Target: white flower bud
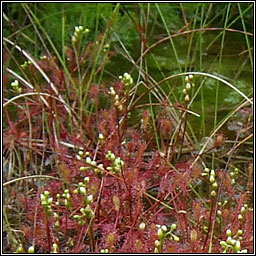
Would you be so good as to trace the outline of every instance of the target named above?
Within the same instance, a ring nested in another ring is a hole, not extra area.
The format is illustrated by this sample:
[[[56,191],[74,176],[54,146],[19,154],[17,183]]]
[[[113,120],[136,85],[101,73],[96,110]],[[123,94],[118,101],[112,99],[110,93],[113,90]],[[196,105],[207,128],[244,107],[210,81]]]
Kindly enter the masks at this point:
[[[229,237],[231,237],[232,233],[230,229],[227,229],[226,231],[226,235]]]
[[[34,250],[34,246],[30,246],[28,249],[28,253],[34,253],[35,249]]]
[[[85,195],[86,194],[86,190],[85,187],[80,187],[79,189],[81,193]]]
[[[189,90],[191,89],[191,84],[189,83],[186,84],[186,89]]]
[[[185,101],[188,102],[190,101],[190,99],[189,95],[186,95],[185,97]]]
[[[139,228],[139,229],[143,231],[145,229],[146,225],[144,222],[140,223]]]

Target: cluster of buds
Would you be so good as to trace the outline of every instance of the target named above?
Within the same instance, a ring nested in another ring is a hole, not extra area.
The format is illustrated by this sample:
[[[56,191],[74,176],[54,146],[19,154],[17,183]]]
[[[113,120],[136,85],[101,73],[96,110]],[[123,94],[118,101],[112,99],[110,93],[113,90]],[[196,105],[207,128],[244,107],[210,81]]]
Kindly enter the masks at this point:
[[[120,101],[118,93],[117,95],[113,87],[110,87],[109,93],[112,97],[114,102],[115,107],[120,111],[123,111],[123,105]]]
[[[85,207],[80,208],[80,213],[81,211],[82,215],[75,215],[73,216],[74,220],[78,220],[78,222],[80,225],[84,225],[85,223],[85,217],[87,220],[91,220],[92,217],[93,219],[94,214],[90,206],[93,201],[93,195],[87,195],[87,184],[88,184],[90,180],[89,177],[85,177],[84,180],[84,182],[80,182],[79,181],[78,188],[74,190],[75,195],[76,194],[80,193],[82,195],[83,201]]]
[[[84,152],[85,151],[81,150],[78,152],[78,155],[76,155],[76,159],[80,161],[87,156],[91,155],[90,154],[88,151]]]
[[[109,250],[107,249],[101,249],[101,251],[99,252],[104,253],[109,253]]]
[[[104,168],[103,164],[97,164],[97,162],[96,161],[91,159],[91,158],[88,153],[85,159],[85,162],[89,165],[87,166],[82,166],[80,167],[80,171],[84,172],[88,169],[92,169],[96,175],[102,174],[101,175],[104,173]]]
[[[79,42],[81,38],[83,33],[89,33],[89,29],[84,29],[84,27],[82,26],[75,26],[75,31],[73,36],[72,37],[72,42],[75,43]]]
[[[215,178],[216,175],[214,170],[211,170],[210,172],[209,168],[205,168],[201,175],[204,176],[208,176],[209,178],[209,180],[211,184],[211,190],[212,188],[210,195],[213,197],[215,197],[217,194],[216,190],[218,186],[218,185]]]
[[[120,174],[121,170],[124,166],[124,162],[120,157],[116,157],[115,154],[110,151],[109,150],[106,156],[106,159],[111,161],[112,163],[112,165],[106,168],[109,171],[114,174]]]
[[[41,194],[40,197],[41,201],[41,205],[44,207],[46,214],[47,218],[49,218],[52,212],[51,204],[53,203],[53,198],[48,196],[50,195],[50,192],[48,191],[43,191],[45,192]]]
[[[244,219],[246,211],[248,210],[248,206],[249,205],[245,204],[241,207],[240,212],[240,214],[238,216],[238,220],[241,221]]]
[[[231,172],[230,171],[231,180],[231,184],[234,185],[235,185],[236,181],[235,178],[238,176],[239,170],[240,169],[236,168]]]
[[[77,214],[73,216],[73,219],[78,221],[79,225],[85,225],[86,223],[86,218],[89,222],[94,216],[94,215],[93,211],[90,206],[90,205],[85,206],[87,207],[82,207],[80,210],[80,211],[82,215],[79,215]]]
[[[185,94],[184,99],[187,102],[191,101],[190,100],[189,92],[193,86],[194,88],[195,86],[195,85],[193,81],[194,78],[193,75],[189,74],[191,75],[185,76],[185,83],[186,83],[185,87],[182,92],[183,92],[184,96]]]
[[[159,239],[155,240],[155,248],[154,253],[161,253],[162,251],[163,246],[165,238],[168,236],[170,236],[170,240],[174,240],[175,242],[179,242],[179,237],[174,234],[173,232],[174,232],[176,228],[176,224],[172,224],[170,229],[168,232],[168,229],[166,225],[159,225],[157,224],[156,226],[158,230],[157,229],[157,234],[158,238]]]
[[[219,209],[217,210],[217,214],[220,218],[222,215],[222,211],[221,210],[228,202],[226,199],[222,204],[221,200],[219,203],[218,201],[218,205]]]
[[[21,63],[21,68],[24,69],[26,69],[28,66],[29,65],[33,63],[30,61],[25,61],[22,65]]]
[[[220,244],[221,245],[223,249],[223,253],[247,253],[247,249],[245,249],[241,250],[241,246],[240,241],[242,240],[242,236],[243,232],[242,230],[238,230],[235,236],[232,237],[232,233],[230,229],[229,228],[226,232],[227,237],[226,241],[221,241]]]
[[[108,43],[104,45],[103,50],[105,52],[107,52],[109,50],[110,46],[110,44]]]
[[[124,85],[128,87],[129,86],[133,85],[133,77],[132,79],[131,75],[126,72],[125,72],[123,76],[119,76],[119,78],[124,84]]]
[[[60,225],[59,218],[59,214],[55,212],[54,211],[53,216],[55,221],[54,226],[55,229],[59,229]]]
[[[16,80],[12,82],[11,85],[14,91],[19,94],[22,93],[22,88],[19,87],[19,82],[20,81]]]
[[[71,196],[68,189],[65,189],[63,194],[62,195],[63,199],[64,197],[64,204],[66,208],[66,209],[70,209],[71,205]]]

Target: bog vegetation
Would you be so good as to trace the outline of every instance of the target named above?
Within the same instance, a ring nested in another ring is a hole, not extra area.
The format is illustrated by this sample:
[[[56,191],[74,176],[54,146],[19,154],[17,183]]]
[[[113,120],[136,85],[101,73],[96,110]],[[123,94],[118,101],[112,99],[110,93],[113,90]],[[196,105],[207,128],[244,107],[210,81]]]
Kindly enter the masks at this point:
[[[10,253],[223,253],[253,252],[253,118],[252,113],[253,97],[253,3],[125,3],[5,3],[3,17],[3,115],[3,253]]]

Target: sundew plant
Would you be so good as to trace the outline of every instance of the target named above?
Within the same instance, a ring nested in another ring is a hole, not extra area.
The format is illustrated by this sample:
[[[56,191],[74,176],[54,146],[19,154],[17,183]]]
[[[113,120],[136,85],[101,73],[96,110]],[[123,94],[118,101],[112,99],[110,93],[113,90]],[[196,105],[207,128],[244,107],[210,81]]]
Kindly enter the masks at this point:
[[[212,3],[50,3],[34,2],[20,3],[4,2],[2,20],[3,86],[2,111],[3,115],[2,172],[2,253],[216,253],[253,253],[253,210],[254,206],[253,185],[253,30],[253,13],[254,7],[252,2]]]

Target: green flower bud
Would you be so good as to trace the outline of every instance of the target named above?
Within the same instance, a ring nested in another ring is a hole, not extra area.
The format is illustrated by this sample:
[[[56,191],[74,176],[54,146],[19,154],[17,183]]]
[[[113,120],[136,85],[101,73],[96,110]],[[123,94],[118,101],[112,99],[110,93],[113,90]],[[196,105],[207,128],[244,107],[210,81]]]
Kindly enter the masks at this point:
[[[242,209],[240,210],[241,214],[245,214],[246,210],[244,206],[240,208]]]
[[[233,247],[236,243],[236,240],[235,239],[231,239],[230,242]]]
[[[167,232],[167,229],[166,225],[162,225],[161,228],[164,232]]]
[[[86,171],[87,167],[83,166],[81,166],[79,170],[83,172]]]
[[[164,237],[164,233],[162,229],[160,229],[162,228],[158,229],[157,234],[160,240],[162,240]]]
[[[235,247],[233,248],[237,251],[241,250],[241,245],[239,240],[236,240]]]
[[[85,187],[81,187],[79,188],[81,193],[84,195],[86,195],[86,191]]]
[[[217,182],[215,181],[212,185],[213,189],[216,189],[218,186]],[[211,177],[212,177],[212,176],[211,175]]]
[[[189,77],[190,76],[185,76],[185,82],[188,83],[190,82]]]
[[[225,241],[221,241],[220,244],[222,247],[226,247],[227,245]]]
[[[22,245],[19,245],[18,249],[17,247],[17,253],[25,253],[24,249]]]
[[[231,237],[232,233],[230,229],[227,229],[226,231],[226,235],[229,237]]]
[[[80,211],[83,215],[87,214],[85,212],[85,208],[81,208]]]
[[[74,215],[73,218],[75,220],[80,219],[82,217],[79,215]]]
[[[34,253],[35,249],[34,246],[30,246],[28,249],[28,253]]]
[[[92,161],[90,157],[88,157],[90,156],[86,157],[86,163],[91,164]]]
[[[87,183],[89,183],[90,179],[89,177],[85,177],[84,180],[85,185]]]
[[[239,222],[240,221],[243,220],[243,215],[239,214],[238,217]]]
[[[179,242],[180,238],[179,240],[179,237],[173,234],[171,234],[175,242]]]
[[[189,102],[190,100],[190,99],[189,95],[186,95],[184,99],[185,99],[186,102]]]
[[[159,240],[155,240],[155,247],[157,247],[157,248],[161,246],[161,242]]]
[[[97,165],[96,161],[92,161],[91,164],[91,165],[96,167]]]
[[[171,232],[173,232],[176,228],[177,225],[176,224],[172,224],[171,227]]]
[[[241,236],[243,234],[243,230],[238,230],[237,233],[238,236]]]
[[[80,151],[78,152],[79,156],[83,157],[84,156],[84,152],[82,151]]]
[[[232,244],[231,241],[232,241],[232,237],[230,236],[228,236],[227,240],[226,238],[226,243],[230,245]]]
[[[57,220],[54,225],[54,228],[58,229],[60,227],[60,223],[59,220]]]
[[[216,195],[216,191],[214,190],[212,190],[210,195],[213,197],[217,196]]]
[[[186,89],[189,90],[191,89],[191,84],[189,83],[186,84]]]
[[[209,168],[205,168],[204,171],[204,172],[209,173],[210,172]]]
[[[81,156],[77,155],[76,154],[76,159],[80,161],[82,160]]]
[[[104,140],[104,137],[102,133],[100,133],[99,136],[99,140]]]
[[[192,81],[194,78],[192,74],[191,74],[188,76],[190,81]]]
[[[53,251],[51,252],[55,253],[58,253],[58,245],[55,243],[53,243]]]
[[[93,201],[93,195],[89,195],[88,197],[87,195],[87,200],[88,204],[92,203]]]
[[[160,253],[160,250],[157,248],[155,248],[154,251],[154,253]]]

